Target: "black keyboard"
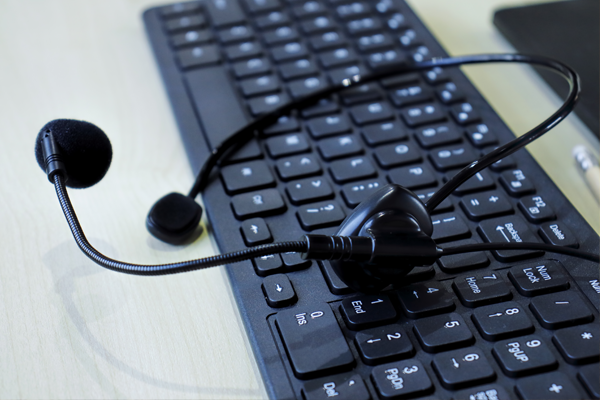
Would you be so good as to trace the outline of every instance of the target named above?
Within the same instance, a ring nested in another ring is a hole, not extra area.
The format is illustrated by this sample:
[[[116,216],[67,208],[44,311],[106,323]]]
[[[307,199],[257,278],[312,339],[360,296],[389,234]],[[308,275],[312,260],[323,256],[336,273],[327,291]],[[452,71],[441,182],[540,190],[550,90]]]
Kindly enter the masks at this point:
[[[337,277],[327,262],[304,261],[295,253],[263,257],[227,267],[233,291],[269,397],[276,399],[360,399],[429,397],[439,399],[569,399],[599,397],[600,326],[598,322],[600,290],[598,265],[580,259],[537,251],[501,251],[449,255],[430,267],[413,269],[402,287],[391,287],[374,296],[354,292]],[[304,232],[334,234],[340,222],[366,197],[389,182],[403,185],[425,200],[462,167],[514,136],[458,68],[434,69],[419,73],[403,74],[342,92],[280,119],[222,163],[202,197],[220,251],[227,252],[264,243],[299,239]],[[353,75],[447,55],[409,7],[402,0],[205,0],[153,8],[144,12],[145,25],[193,170],[197,172],[211,149],[255,117]],[[434,239],[443,246],[483,242],[544,242],[599,253],[599,238],[525,150],[521,150],[471,178],[438,206],[433,215]]]

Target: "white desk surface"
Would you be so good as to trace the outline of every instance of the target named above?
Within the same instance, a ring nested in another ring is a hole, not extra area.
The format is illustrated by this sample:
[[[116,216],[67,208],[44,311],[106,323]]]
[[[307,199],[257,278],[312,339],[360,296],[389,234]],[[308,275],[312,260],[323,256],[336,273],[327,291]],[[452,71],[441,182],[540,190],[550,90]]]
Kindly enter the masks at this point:
[[[0,5],[0,134],[2,138],[0,216],[1,228],[0,257],[0,398],[254,398],[263,396],[262,384],[255,368],[222,269],[156,278],[131,277],[101,269],[82,255],[72,239],[52,188],[33,159],[34,138],[45,122],[57,118],[85,119],[99,125],[110,136],[114,151],[112,167],[102,182],[86,191],[71,190],[72,199],[88,238],[98,249],[115,258],[140,263],[170,262],[213,254],[214,248],[206,234],[189,247],[170,247],[151,238],[143,226],[146,212],[156,199],[171,191],[187,192],[193,178],[142,26],[141,11],[157,2],[153,0],[1,0]],[[491,25],[492,10],[502,4],[520,4],[504,0],[411,0],[413,6],[452,55],[512,50]],[[529,68],[503,65],[470,67],[466,71],[512,129],[522,133],[550,114],[560,101]],[[530,149],[591,224],[598,230],[598,206],[575,169],[569,153],[574,144],[585,141],[586,129],[576,118],[569,118]]]

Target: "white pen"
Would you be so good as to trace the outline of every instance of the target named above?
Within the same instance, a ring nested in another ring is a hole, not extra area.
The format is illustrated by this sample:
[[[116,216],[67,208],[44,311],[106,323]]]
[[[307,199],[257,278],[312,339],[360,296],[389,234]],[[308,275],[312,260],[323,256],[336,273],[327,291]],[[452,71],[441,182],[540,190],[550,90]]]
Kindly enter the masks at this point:
[[[573,148],[572,153],[576,161],[579,168],[583,173],[587,184],[598,202],[600,203],[600,169],[598,160],[592,155],[588,148],[582,145],[578,145]]]

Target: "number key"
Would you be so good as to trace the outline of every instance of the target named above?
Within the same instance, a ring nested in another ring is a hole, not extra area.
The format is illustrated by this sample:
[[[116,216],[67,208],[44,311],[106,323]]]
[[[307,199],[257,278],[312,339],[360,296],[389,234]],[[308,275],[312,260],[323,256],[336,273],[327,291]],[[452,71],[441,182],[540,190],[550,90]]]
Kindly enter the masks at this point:
[[[493,348],[492,352],[498,362],[506,375],[513,377],[528,375],[546,370],[553,369],[557,362],[553,354],[549,348],[549,343],[544,339],[538,336],[532,335],[506,340],[496,343]]]
[[[428,318],[417,321],[414,326],[415,334],[426,352],[439,352],[468,345],[474,341],[473,336],[462,317],[456,313],[442,315]]]
[[[449,292],[442,286],[439,283],[433,282],[409,285],[399,290],[399,295],[402,307],[406,315],[410,318],[415,319],[450,311],[454,309],[455,305]]]
[[[482,383],[493,380],[496,375],[493,369],[487,360],[482,350],[474,347],[467,348],[444,353],[435,356],[432,364],[443,386],[449,389],[455,389],[476,384]]]
[[[377,324],[381,324],[392,321],[396,318],[396,311],[388,296],[384,295],[364,295],[345,299],[341,303],[340,309],[346,323],[350,329],[356,330]]]
[[[396,324],[365,330],[357,333],[355,337],[355,342],[362,358],[365,363],[369,365],[373,365],[394,359],[406,358],[411,356],[414,352],[414,348],[410,340],[401,326]]]
[[[416,360],[412,359],[403,361],[390,363],[373,368],[371,376],[380,395],[385,398],[408,397],[418,397],[419,394],[429,391],[432,387],[432,383],[422,364]]]
[[[472,318],[477,328],[483,337],[488,340],[499,340],[503,338],[513,337],[532,332],[534,328],[530,319],[524,312],[522,307],[517,302],[507,302],[478,308],[474,312]]]

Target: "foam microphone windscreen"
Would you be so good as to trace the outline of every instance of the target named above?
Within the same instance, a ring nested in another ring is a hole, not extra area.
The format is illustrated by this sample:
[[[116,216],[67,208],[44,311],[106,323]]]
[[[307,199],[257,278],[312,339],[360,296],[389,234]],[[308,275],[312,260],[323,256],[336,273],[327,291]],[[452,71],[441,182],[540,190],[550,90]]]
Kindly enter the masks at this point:
[[[72,188],[87,188],[99,182],[105,175],[110,165],[112,157],[112,148],[109,140],[105,133],[95,125],[85,121],[66,119],[58,119],[48,122],[40,131],[36,140],[35,153],[38,164],[45,172],[45,166],[42,145],[43,136],[46,132],[51,131],[59,148],[67,172],[68,178],[66,185]]]

